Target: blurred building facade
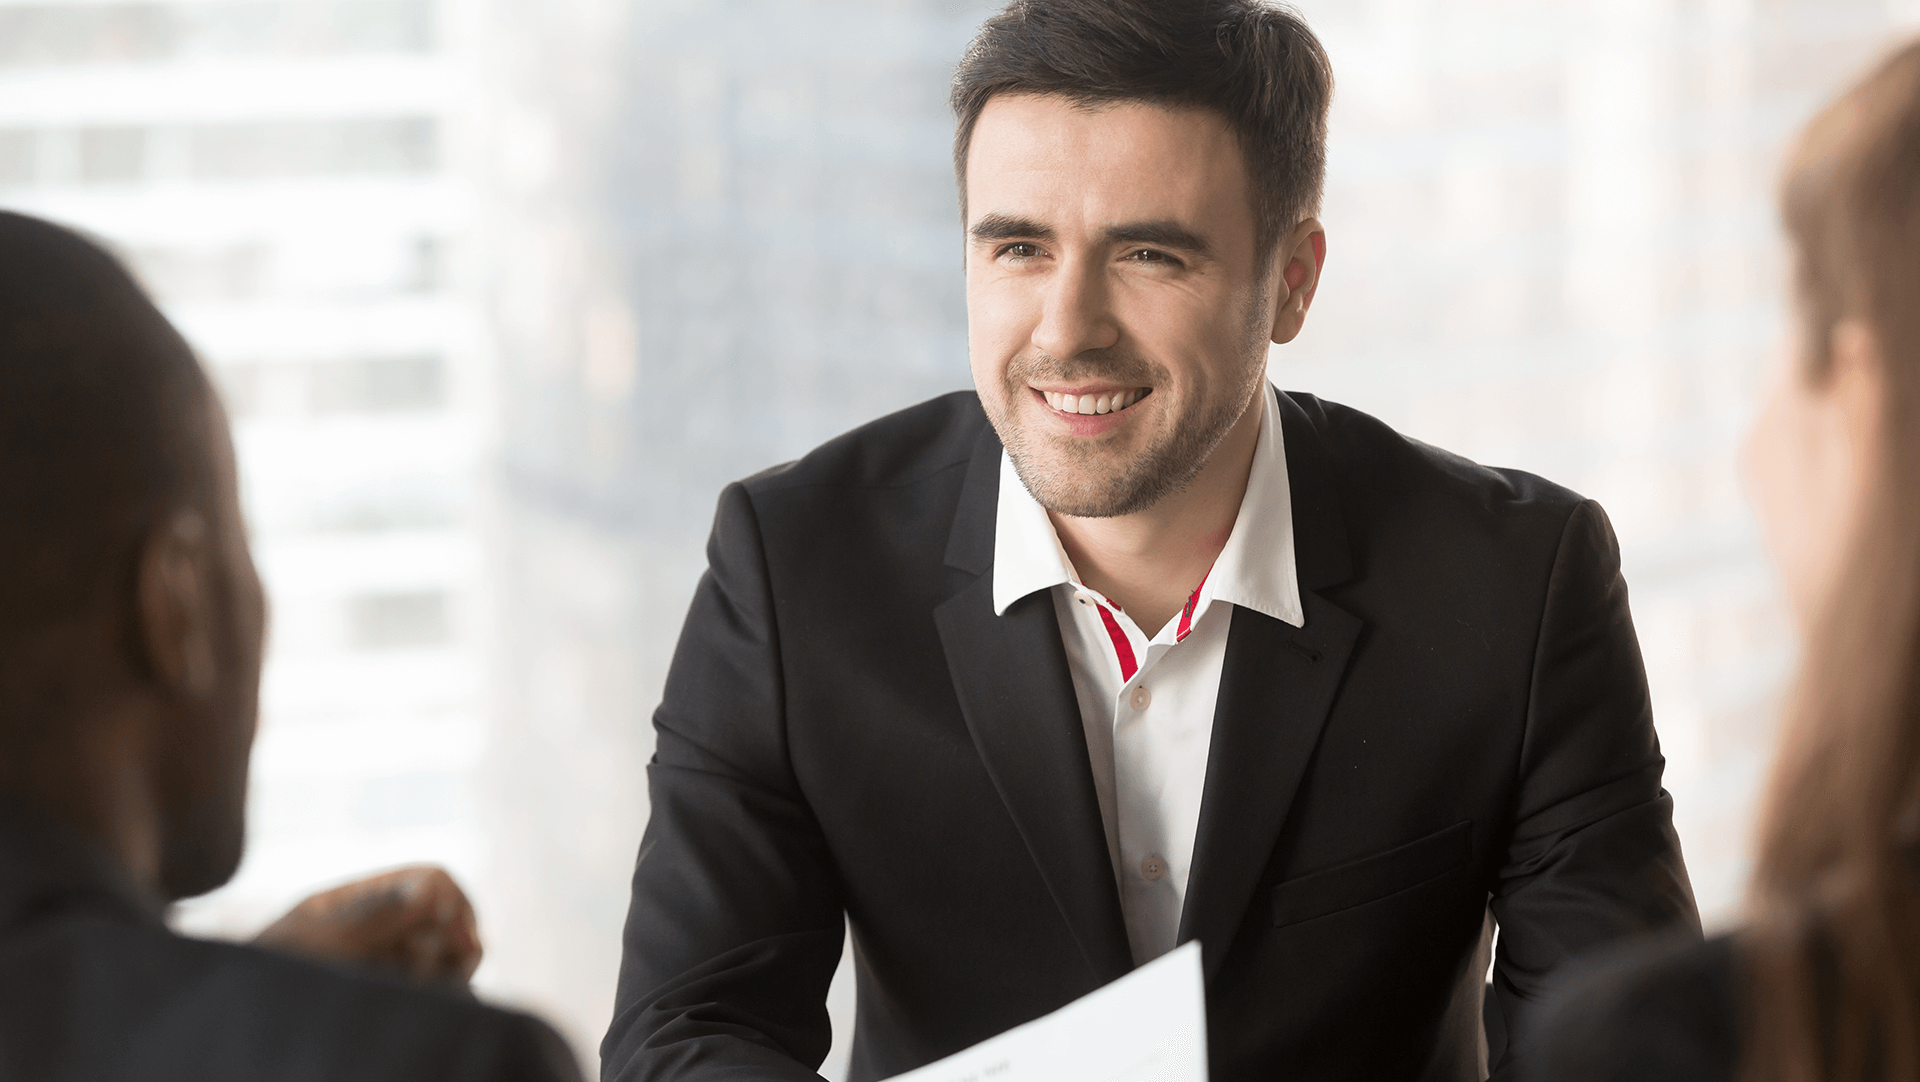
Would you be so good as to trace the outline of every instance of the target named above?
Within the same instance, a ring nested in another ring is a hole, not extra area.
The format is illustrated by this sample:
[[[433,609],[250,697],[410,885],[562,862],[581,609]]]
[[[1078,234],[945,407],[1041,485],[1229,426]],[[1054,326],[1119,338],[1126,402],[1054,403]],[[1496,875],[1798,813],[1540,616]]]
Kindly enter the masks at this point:
[[[497,151],[489,182],[490,309],[496,317],[504,403],[498,517],[503,611],[515,614],[500,639],[500,784],[520,795],[495,836],[499,860],[530,869],[502,900],[519,972],[537,971],[544,1001],[578,1020],[581,1042],[596,1041],[608,1015],[630,874],[646,815],[645,764],[653,749],[650,719],[692,589],[704,566],[704,543],[719,489],[876,416],[968,384],[958,222],[945,95],[951,67],[989,5],[938,0],[752,0],[720,6],[697,0],[645,0],[617,8],[582,4],[550,12],[500,2],[491,15],[486,57]],[[842,977],[833,994],[843,1039],[852,986]],[[829,1064],[844,1064],[844,1039]]]
[[[386,862],[443,860],[472,886],[490,947],[482,990],[551,1012],[589,1061],[610,1010],[626,886],[644,819],[650,721],[721,487],[884,412],[967,385],[960,243],[944,97],[950,67],[991,4],[968,0],[148,0],[109,4],[0,0],[0,204],[88,227],[127,251],[219,375],[236,417],[249,515],[276,609],[249,860],[234,886],[186,909],[188,927],[241,933],[311,886]],[[1486,463],[1534,470],[1601,500],[1618,528],[1688,858],[1710,923],[1734,917],[1791,636],[1738,487],[1735,453],[1784,318],[1771,186],[1787,139],[1821,101],[1920,17],[1916,0],[1302,0],[1336,65],[1326,276],[1305,334],[1272,356],[1274,381],[1370,411],[1403,431]]]

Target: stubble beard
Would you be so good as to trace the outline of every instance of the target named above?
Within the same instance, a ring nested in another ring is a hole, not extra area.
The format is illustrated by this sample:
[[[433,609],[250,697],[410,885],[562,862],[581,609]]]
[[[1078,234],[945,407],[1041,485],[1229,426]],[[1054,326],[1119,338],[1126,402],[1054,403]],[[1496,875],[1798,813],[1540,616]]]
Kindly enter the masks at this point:
[[[1116,438],[1078,439],[1045,436],[1015,421],[1019,403],[1033,382],[1083,382],[1094,378],[1127,386],[1169,387],[1166,368],[1134,356],[1114,355],[1063,362],[1041,353],[1017,358],[1008,366],[1003,383],[1003,409],[990,418],[1019,478],[1038,503],[1053,513],[1080,518],[1116,517],[1143,511],[1191,483],[1249,405],[1264,366],[1253,362],[1229,394],[1212,401],[1192,401],[1130,459],[1115,463],[1104,453]],[[1129,408],[1149,405],[1159,390]]]

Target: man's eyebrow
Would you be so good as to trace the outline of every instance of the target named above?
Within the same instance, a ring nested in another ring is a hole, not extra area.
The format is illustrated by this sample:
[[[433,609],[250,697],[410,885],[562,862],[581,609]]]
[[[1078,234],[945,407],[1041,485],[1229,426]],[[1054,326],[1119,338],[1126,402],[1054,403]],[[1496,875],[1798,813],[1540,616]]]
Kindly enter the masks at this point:
[[[1108,228],[1103,235],[1108,244],[1139,244],[1160,248],[1168,248],[1203,257],[1211,256],[1211,247],[1205,239],[1175,221],[1163,219],[1116,225]]]
[[[971,238],[977,242],[988,242],[1015,239],[1028,239],[1051,241],[1055,235],[1052,229],[1032,219],[995,213],[983,216],[968,231]]]

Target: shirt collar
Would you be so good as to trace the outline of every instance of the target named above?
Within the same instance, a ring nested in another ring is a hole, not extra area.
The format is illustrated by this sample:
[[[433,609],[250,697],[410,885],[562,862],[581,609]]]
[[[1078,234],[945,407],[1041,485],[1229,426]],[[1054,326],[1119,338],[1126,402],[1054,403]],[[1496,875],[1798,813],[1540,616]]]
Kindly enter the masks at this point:
[[[1262,613],[1296,627],[1304,626],[1304,617],[1298,583],[1289,480],[1276,393],[1270,386],[1263,396],[1262,422],[1246,490],[1232,531],[1205,582],[1201,601],[1221,600]],[[1017,600],[1039,590],[1074,581],[1070,563],[1044,508],[1029,493],[1002,451],[996,523],[993,592],[995,614],[1000,615]]]
[[[994,614],[1002,616],[1012,603],[1036,591],[1073,581],[1070,564],[1045,509],[1029,494],[1004,449],[1000,458],[1000,474],[993,571]]]

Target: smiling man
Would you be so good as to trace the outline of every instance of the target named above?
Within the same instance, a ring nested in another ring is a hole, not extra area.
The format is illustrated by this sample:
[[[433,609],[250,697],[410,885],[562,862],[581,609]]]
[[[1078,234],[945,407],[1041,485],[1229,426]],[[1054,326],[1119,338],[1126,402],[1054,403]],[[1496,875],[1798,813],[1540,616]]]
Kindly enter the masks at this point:
[[[823,999],[850,926],[859,985],[852,1078],[891,1076],[1041,1015],[1190,939],[1202,943],[1215,1078],[1470,1079],[1509,1073],[1544,988],[1569,956],[1625,934],[1696,924],[1612,532],[1596,504],[1524,472],[1484,468],[1401,436],[1363,414],[1268,384],[1268,346],[1293,341],[1309,312],[1327,247],[1318,214],[1331,76],[1322,48],[1296,16],[1253,0],[1020,0],[984,26],[954,77],[973,387],[883,419],[728,489],[659,712],[650,819],[636,871],[616,1015],[602,1051],[607,1078],[809,1078],[831,1042]]]

